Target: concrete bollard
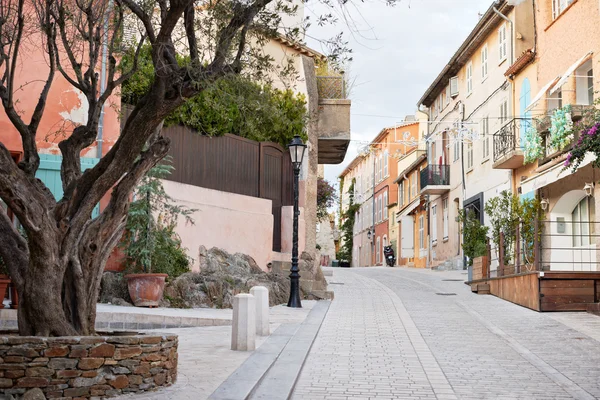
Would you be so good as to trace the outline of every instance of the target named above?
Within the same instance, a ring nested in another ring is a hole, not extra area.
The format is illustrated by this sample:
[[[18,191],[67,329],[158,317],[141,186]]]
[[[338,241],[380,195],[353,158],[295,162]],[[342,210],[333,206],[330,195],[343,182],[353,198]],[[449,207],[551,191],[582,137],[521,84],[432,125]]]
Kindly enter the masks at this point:
[[[268,289],[263,286],[256,286],[251,288],[250,293],[252,295],[255,297],[256,313],[256,334],[260,336],[266,336],[270,335],[269,318],[269,296]]]
[[[234,297],[233,304],[232,336],[231,347],[232,350],[245,351],[251,351],[255,350],[256,326],[256,308],[254,295],[249,294],[239,294]]]

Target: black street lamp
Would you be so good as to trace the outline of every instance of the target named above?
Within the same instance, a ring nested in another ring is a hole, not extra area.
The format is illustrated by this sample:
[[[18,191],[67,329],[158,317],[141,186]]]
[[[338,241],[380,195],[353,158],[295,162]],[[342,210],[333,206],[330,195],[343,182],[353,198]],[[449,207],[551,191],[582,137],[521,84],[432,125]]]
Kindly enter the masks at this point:
[[[298,228],[299,206],[299,174],[305,151],[307,146],[303,142],[299,135],[295,135],[289,146],[290,155],[294,173],[294,193],[293,236],[292,259],[292,264],[290,278],[290,295],[287,307],[297,308],[301,308],[300,291],[299,282],[300,276],[298,266]]]

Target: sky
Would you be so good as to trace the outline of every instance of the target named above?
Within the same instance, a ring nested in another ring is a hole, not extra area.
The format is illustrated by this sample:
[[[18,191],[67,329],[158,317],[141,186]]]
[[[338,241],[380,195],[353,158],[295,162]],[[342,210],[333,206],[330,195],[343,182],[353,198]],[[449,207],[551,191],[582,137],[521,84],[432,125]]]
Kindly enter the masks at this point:
[[[327,53],[319,39],[328,38],[343,31],[353,51],[353,59],[348,69],[352,85],[349,96],[352,101],[351,112],[351,144],[342,164],[325,166],[325,178],[337,187],[337,178],[343,170],[357,155],[357,148],[366,141],[370,141],[384,128],[401,122],[406,115],[415,115],[418,101],[477,23],[480,16],[492,5],[492,0],[399,0],[391,7],[381,0],[350,1],[349,11],[353,21],[351,29],[340,19],[336,26],[319,27],[316,23],[308,29],[306,42],[309,46],[319,51]],[[330,11],[316,0],[308,0],[305,6],[305,15],[314,20],[316,16]]]

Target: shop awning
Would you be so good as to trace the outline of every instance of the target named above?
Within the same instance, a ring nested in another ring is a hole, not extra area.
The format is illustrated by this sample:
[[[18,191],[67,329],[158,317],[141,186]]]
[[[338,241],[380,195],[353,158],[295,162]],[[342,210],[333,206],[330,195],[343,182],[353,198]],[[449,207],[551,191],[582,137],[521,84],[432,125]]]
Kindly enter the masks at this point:
[[[562,86],[574,72],[578,68],[585,62],[588,60],[593,53],[591,51],[578,60],[572,65],[567,70],[560,79],[554,86],[550,91],[551,95],[561,88]]]
[[[536,95],[533,99],[530,104],[526,109],[525,112],[527,112],[534,108],[537,103],[538,102],[545,96],[547,92],[556,82],[560,80],[561,76],[557,76],[557,77],[546,84]]]
[[[523,181],[521,185],[521,193],[529,193],[553,183],[561,179],[568,177],[572,174],[571,169],[564,169],[563,163],[560,163],[530,179]],[[591,163],[595,158],[594,154],[589,153],[584,159],[578,169],[579,169]]]

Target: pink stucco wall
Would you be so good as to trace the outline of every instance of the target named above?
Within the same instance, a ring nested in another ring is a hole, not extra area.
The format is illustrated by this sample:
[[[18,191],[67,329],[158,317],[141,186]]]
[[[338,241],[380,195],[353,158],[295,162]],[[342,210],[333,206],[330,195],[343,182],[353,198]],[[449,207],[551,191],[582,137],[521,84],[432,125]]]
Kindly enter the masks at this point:
[[[202,245],[209,249],[214,246],[232,253],[243,253],[251,256],[263,270],[267,271],[267,265],[272,259],[273,218],[271,201],[242,195],[213,190],[165,180],[163,182],[166,192],[179,203],[197,210],[193,213],[194,225],[186,224],[181,220],[176,231],[181,237],[183,244],[188,250],[188,254],[193,260],[192,270],[197,271],[199,267],[198,262],[198,249]]]
[[[281,248],[281,253],[291,253],[293,244],[293,206],[285,206],[282,207]],[[304,219],[304,208],[300,208],[298,233],[299,239],[298,243],[299,255],[305,250],[306,236],[306,225]]]

